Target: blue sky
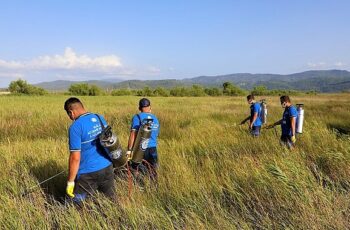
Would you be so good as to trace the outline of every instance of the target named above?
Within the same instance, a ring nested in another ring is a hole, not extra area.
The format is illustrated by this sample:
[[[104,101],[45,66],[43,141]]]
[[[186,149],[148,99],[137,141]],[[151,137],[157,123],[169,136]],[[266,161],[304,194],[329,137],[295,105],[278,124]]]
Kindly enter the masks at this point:
[[[145,1],[57,1],[23,1],[0,1],[0,86],[7,85],[12,79],[23,78],[32,83],[60,79],[78,80],[116,78],[129,79],[154,79],[194,77],[201,75],[216,75],[242,72],[259,73],[278,73],[285,74],[314,69],[350,69],[350,20],[348,14],[350,7],[350,1],[327,1],[323,0],[313,1],[274,1],[270,0],[242,1],[209,0]]]

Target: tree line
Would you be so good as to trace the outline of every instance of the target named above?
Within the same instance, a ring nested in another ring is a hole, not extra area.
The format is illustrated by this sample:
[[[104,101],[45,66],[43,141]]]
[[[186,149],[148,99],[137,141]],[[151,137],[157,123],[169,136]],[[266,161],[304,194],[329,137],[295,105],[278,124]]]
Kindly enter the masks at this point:
[[[315,91],[304,92],[292,90],[270,90],[263,86],[256,86],[250,91],[245,90],[237,86],[230,82],[226,82],[220,87],[204,87],[200,85],[194,85],[186,87],[185,86],[181,86],[170,88],[159,87],[155,88],[145,87],[142,89],[115,89],[111,91],[107,91],[95,85],[90,85],[86,83],[82,83],[72,84],[69,88],[67,94],[81,96],[99,96],[103,95],[122,96],[145,96],[149,97],[153,96],[168,97],[170,96],[175,97],[191,97],[214,96],[240,96],[249,94],[258,95],[279,95],[286,94],[290,95],[307,94],[316,94]],[[19,80],[11,82],[8,88],[12,94],[37,95],[47,95],[49,92],[42,88],[31,85],[24,80]]]

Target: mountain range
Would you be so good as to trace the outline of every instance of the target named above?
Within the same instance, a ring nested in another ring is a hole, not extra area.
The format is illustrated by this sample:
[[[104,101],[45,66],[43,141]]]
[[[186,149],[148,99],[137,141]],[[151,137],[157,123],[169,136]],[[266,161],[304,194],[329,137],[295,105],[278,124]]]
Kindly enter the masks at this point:
[[[265,86],[269,89],[299,90],[304,91],[314,90],[320,92],[331,92],[350,91],[350,72],[345,70],[314,70],[297,73],[284,75],[280,74],[261,74],[241,73],[213,76],[202,76],[191,78],[187,78],[179,80],[175,79],[157,80],[132,80],[122,81],[118,79],[94,80],[81,82],[61,80],[36,84],[38,86],[51,91],[63,91],[68,89],[71,84],[82,83],[94,84],[105,89],[116,89],[120,88],[139,89],[146,87],[154,88],[159,87],[170,88],[178,86],[189,86],[196,84],[208,87],[221,87],[224,82],[230,82],[244,89],[251,89],[256,86],[261,85]]]

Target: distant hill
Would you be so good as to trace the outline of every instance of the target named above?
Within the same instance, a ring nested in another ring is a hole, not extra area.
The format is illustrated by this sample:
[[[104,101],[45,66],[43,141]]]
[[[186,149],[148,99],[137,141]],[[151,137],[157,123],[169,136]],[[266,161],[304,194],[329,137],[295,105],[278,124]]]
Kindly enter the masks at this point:
[[[44,82],[36,84],[34,85],[40,87],[41,87],[47,90],[54,91],[63,91],[67,90],[70,86],[71,84],[84,83],[95,85],[96,85],[105,89],[111,89],[115,87],[114,85],[119,82],[121,82],[121,80],[111,79],[108,79],[104,80],[98,80],[80,81],[76,81],[58,80],[50,82]]]
[[[315,90],[321,92],[338,92],[348,90],[350,90],[350,72],[343,70],[316,70],[314,71],[307,71],[299,73],[285,75],[275,74],[258,74],[242,73],[213,76],[201,76],[192,78],[188,78],[180,80],[173,79],[161,80],[131,80],[119,82],[114,82],[106,80],[102,81],[87,81],[85,83],[94,84],[106,89],[122,88],[139,89],[146,87],[154,88],[159,87],[170,88],[178,86],[189,86],[195,84],[197,84],[208,87],[221,87],[224,82],[231,82],[245,89],[251,89],[255,86],[259,85],[263,85],[270,89],[289,89],[306,91],[307,90]],[[36,85],[49,90],[67,90],[70,85],[78,82],[66,81],[56,81],[52,82],[45,82]]]

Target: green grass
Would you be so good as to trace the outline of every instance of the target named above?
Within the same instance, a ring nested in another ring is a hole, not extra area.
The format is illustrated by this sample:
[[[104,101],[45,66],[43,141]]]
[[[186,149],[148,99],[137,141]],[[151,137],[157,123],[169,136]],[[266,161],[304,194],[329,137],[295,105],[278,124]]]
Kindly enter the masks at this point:
[[[298,148],[291,152],[279,145],[280,130],[264,130],[260,138],[254,139],[248,134],[246,126],[235,126],[250,112],[244,97],[166,98],[151,98],[153,111],[159,118],[161,125],[159,144],[160,165],[158,190],[148,185],[144,192],[134,187],[131,199],[128,198],[128,182],[118,178],[116,184],[117,200],[112,202],[102,197],[95,203],[89,203],[80,211],[74,207],[61,204],[59,200],[64,194],[67,172],[44,184],[26,196],[20,196],[24,191],[39,182],[67,168],[68,161],[67,130],[71,122],[62,107],[67,96],[28,97],[24,96],[0,96],[0,229],[117,229],[236,229],[344,229],[350,227],[350,140],[348,135],[350,130],[350,101],[346,94],[292,97],[294,103],[305,103],[305,131],[298,139]],[[81,97],[88,110],[104,115],[120,138],[126,147],[131,117],[137,110],[138,97],[102,97]],[[280,119],[282,112],[277,97],[268,97],[270,122]]]

